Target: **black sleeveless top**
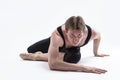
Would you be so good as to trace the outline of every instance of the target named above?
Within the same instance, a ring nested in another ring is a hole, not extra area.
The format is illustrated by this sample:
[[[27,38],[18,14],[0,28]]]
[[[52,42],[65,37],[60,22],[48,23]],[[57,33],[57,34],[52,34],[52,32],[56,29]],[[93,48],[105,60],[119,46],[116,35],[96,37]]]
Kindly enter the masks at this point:
[[[88,34],[84,44],[82,46],[78,46],[74,47],[73,46],[69,48],[66,48],[65,45],[65,39],[63,35],[63,33],[60,25],[57,29],[57,30],[61,36],[64,42],[63,46],[61,47],[59,47],[59,52],[64,52],[65,53],[64,60],[65,61],[71,63],[76,63],[80,60],[81,56],[80,51],[80,47],[81,47],[87,44],[91,37],[91,33],[92,34],[90,26],[86,25],[86,26],[88,30]]]
[[[67,48],[65,48],[65,41],[61,27],[60,25],[57,29],[57,30],[61,36],[64,42],[63,46],[61,47],[59,47],[59,51],[61,52],[65,52],[66,49],[69,49]],[[87,44],[91,37],[91,33],[92,34],[90,26],[86,25],[86,26],[88,30],[88,34],[84,44],[82,46],[78,46],[76,47],[81,47]],[[72,48],[76,48],[74,47],[69,47]]]

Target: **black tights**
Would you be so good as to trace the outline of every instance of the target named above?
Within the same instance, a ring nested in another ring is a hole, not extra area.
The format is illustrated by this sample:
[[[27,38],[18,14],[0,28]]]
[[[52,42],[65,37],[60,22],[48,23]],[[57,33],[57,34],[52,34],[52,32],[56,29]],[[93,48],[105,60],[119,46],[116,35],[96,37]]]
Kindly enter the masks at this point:
[[[50,44],[50,36],[49,38],[39,41],[29,47],[28,47],[27,51],[29,52],[27,53],[34,53],[38,51],[40,51],[44,53],[48,53],[48,49]]]
[[[27,51],[29,52],[27,53],[34,53],[38,51],[40,51],[44,53],[48,53],[48,49],[50,44],[50,38],[48,38],[37,42],[29,47],[28,47]],[[72,48],[69,48],[71,49],[67,49],[65,52],[64,61],[71,63],[76,63],[80,60],[81,56],[80,52],[80,48],[74,48],[76,49]]]

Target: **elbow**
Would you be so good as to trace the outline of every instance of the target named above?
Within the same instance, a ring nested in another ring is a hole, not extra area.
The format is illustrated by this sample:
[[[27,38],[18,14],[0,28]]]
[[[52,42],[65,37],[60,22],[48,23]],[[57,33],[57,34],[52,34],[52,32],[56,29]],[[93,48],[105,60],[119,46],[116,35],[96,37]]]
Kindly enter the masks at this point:
[[[48,62],[50,70],[57,70],[58,68],[58,62]]]
[[[98,39],[101,39],[101,34],[102,33],[98,32]]]
[[[98,31],[94,38],[96,40],[100,40],[101,38],[101,33],[99,32]]]
[[[99,39],[101,39],[101,33],[99,33]]]
[[[50,71],[51,70],[55,70],[56,69],[55,64],[49,64]]]

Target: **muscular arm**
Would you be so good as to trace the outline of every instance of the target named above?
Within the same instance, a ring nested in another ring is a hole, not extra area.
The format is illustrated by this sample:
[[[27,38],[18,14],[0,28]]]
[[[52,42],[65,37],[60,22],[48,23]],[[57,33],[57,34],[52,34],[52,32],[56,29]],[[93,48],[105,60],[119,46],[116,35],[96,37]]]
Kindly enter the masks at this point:
[[[100,33],[96,33],[95,36],[93,43],[93,51],[95,56],[99,55],[98,54],[98,50],[101,38],[101,37]]]
[[[99,57],[110,56],[106,54],[102,54],[98,52],[98,50],[101,38],[101,34],[98,32],[94,30],[92,30],[92,34],[93,44],[93,51],[94,55]]]
[[[64,54],[63,56],[62,54],[64,53],[60,53],[59,50],[58,51],[60,45],[62,44],[60,40],[59,42],[60,39],[55,36],[54,37],[54,33],[52,37],[51,36],[51,41],[48,53],[48,63],[51,70],[58,70],[73,71],[77,71],[88,72],[101,74],[99,73],[105,73],[106,71],[107,70],[99,69],[94,67],[90,67],[78,64],[68,63],[63,61]]]

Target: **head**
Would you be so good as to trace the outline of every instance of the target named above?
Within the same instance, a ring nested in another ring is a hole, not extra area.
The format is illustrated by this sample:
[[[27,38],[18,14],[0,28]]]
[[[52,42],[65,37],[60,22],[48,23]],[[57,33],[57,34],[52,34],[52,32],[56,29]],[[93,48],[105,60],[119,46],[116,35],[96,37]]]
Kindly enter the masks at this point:
[[[75,17],[77,16],[71,16],[73,17],[68,18],[65,23],[65,27],[68,39],[69,40],[72,45],[73,43],[73,46],[76,46],[79,42],[81,40],[83,33],[84,35],[85,27],[85,23],[82,17],[80,16]]]

